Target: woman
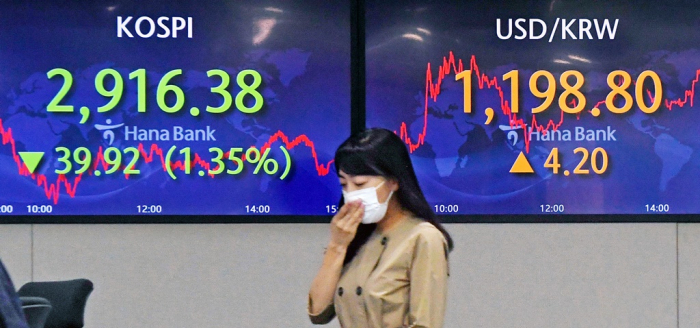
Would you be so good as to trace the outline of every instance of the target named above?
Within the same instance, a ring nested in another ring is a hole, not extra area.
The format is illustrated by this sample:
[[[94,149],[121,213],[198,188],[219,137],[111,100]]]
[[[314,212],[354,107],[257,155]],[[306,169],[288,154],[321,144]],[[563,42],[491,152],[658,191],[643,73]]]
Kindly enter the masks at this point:
[[[447,254],[452,248],[452,239],[437,220],[419,187],[405,144],[393,132],[383,129],[369,129],[349,138],[335,152],[335,165],[343,193],[340,209],[331,222],[331,237],[322,264],[310,288],[308,310],[312,322],[318,324],[329,323],[336,314],[342,327],[372,328],[423,327],[437,328],[442,327],[445,309],[448,271]]]

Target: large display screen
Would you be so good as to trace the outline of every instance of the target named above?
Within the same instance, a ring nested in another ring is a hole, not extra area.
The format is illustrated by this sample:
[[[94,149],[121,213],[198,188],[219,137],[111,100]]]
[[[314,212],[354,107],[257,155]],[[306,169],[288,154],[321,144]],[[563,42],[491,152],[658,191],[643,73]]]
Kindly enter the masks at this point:
[[[0,215],[257,215],[326,215],[341,196],[332,163],[335,148],[350,134],[350,4],[345,1],[299,0],[287,1],[116,1],[43,1],[0,5],[0,198]]]
[[[675,214],[700,213],[699,106],[696,94],[700,77],[700,27],[696,8],[677,2],[630,1],[621,2],[593,1],[370,1],[366,4],[367,127],[385,127],[398,133],[410,149],[417,174],[425,195],[438,214]]]

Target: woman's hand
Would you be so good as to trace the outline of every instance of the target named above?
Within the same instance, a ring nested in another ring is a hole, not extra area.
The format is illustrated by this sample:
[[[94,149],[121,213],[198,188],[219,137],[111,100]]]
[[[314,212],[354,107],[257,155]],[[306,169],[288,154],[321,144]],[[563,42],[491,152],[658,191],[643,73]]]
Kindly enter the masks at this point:
[[[358,227],[362,220],[364,213],[364,206],[360,200],[344,204],[338,212],[333,218],[331,222],[331,235],[329,247],[341,248],[343,250],[347,249],[347,247],[353,239],[356,233]]]
[[[313,282],[309,292],[309,314],[313,321],[322,314],[321,312],[331,306],[335,292],[336,287],[340,278],[341,271],[348,246],[355,236],[358,227],[362,220],[364,213],[364,206],[360,200],[345,204],[332,219],[331,224],[331,235],[328,247],[325,253],[323,262]],[[324,319],[318,322],[328,322],[333,316]]]

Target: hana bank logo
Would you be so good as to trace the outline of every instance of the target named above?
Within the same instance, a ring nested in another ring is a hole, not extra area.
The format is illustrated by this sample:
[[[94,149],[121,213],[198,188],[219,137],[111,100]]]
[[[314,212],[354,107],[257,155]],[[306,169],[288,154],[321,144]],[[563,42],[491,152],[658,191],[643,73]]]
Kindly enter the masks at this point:
[[[522,128],[523,127],[519,126],[512,127],[508,125],[499,125],[499,129],[505,132],[507,132],[507,139],[512,142],[512,146],[514,146],[517,144],[519,137],[517,130]]]
[[[106,122],[107,125],[97,124],[94,125],[95,128],[100,131],[104,131],[102,135],[104,139],[109,141],[109,145],[111,146],[114,140],[115,136],[114,131],[111,131],[118,128],[124,125],[124,123],[117,124],[113,125],[111,125],[112,123],[111,119],[107,119]]]

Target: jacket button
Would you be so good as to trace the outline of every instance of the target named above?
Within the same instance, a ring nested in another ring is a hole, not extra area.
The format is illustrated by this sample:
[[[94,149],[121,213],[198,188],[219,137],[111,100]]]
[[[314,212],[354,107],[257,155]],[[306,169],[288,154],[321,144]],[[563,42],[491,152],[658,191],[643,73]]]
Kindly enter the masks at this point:
[[[383,237],[381,241],[381,245],[386,245],[388,240],[388,239],[387,237]]]
[[[343,295],[343,289],[344,288],[340,287],[338,289],[338,295],[341,296]]]
[[[362,289],[359,285],[356,290],[356,293],[358,296],[362,294]]]

